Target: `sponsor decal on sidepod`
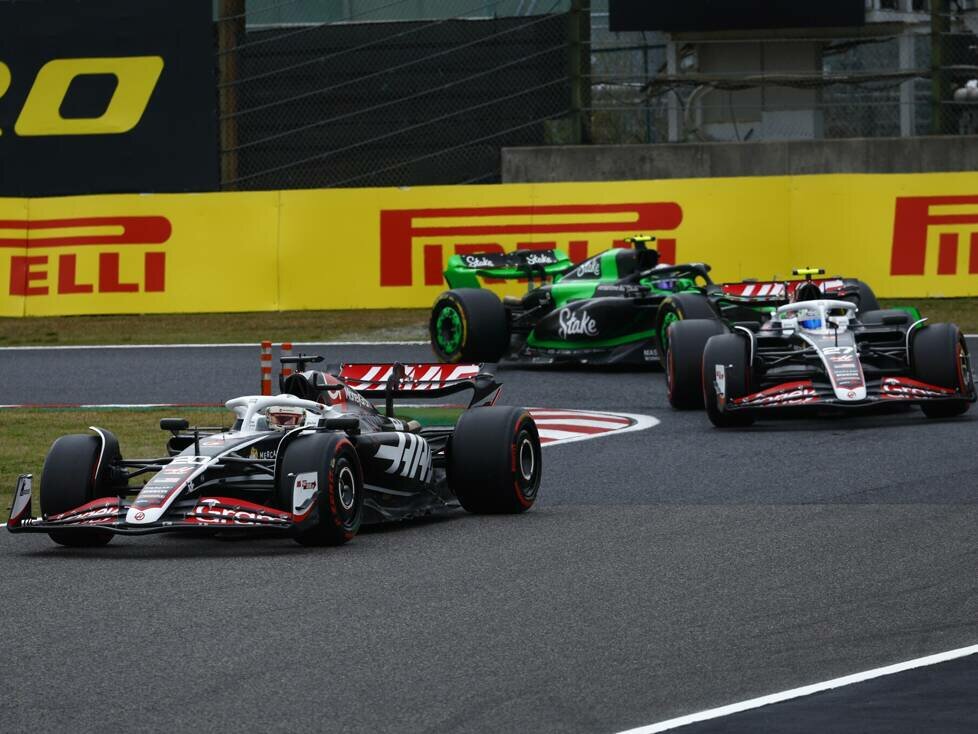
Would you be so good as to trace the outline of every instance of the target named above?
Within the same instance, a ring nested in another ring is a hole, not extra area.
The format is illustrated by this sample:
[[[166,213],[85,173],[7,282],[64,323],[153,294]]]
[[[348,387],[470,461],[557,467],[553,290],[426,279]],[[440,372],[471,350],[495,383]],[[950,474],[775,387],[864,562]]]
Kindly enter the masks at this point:
[[[297,474],[294,481],[293,492],[293,511],[296,522],[301,521],[307,515],[313,504],[318,488],[318,475],[316,471]]]
[[[559,325],[558,332],[561,338],[566,338],[571,335],[583,335],[591,337],[595,337],[599,334],[595,320],[583,309],[576,314],[570,308],[565,308],[560,311],[558,317]]]

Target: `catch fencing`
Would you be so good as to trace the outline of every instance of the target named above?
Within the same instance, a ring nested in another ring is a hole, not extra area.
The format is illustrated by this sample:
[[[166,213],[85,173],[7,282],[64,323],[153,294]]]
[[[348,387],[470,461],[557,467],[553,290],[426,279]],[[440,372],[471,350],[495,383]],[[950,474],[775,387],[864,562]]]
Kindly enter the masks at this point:
[[[510,15],[488,16],[485,0],[428,2],[431,19],[390,20],[405,2],[356,5],[338,20],[299,23],[265,22],[270,17],[281,19],[283,2],[252,11],[242,2],[222,2],[222,8],[240,11],[218,18],[222,151],[222,182],[225,189],[313,188],[498,182],[501,147],[544,144],[569,113],[571,100],[568,49],[569,12],[538,12],[543,3],[527,3]],[[546,7],[558,10],[567,3],[550,1]]]
[[[978,80],[978,35],[978,0],[866,0],[866,24],[849,28],[719,32],[612,32],[605,0],[346,0],[341,3],[314,3],[296,0],[219,0],[217,67],[219,75],[222,188],[228,190],[498,183],[502,147],[550,145],[782,140],[972,134],[978,132]]]
[[[972,134],[978,131],[978,88],[969,96],[957,91],[978,75],[978,12],[973,1],[919,0],[867,0],[867,23],[861,27],[829,32],[824,30],[717,33],[611,33],[606,14],[595,13],[592,18],[590,140],[595,143],[727,142],[784,139],[847,138]]]

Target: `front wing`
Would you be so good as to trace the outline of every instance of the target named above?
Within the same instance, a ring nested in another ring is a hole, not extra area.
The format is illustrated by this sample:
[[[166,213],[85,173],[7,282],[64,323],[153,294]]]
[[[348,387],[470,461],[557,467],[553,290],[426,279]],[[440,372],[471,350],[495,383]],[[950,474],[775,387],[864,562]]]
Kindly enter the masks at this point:
[[[742,397],[730,399],[722,398],[719,402],[721,411],[726,412],[765,410],[784,408],[827,408],[864,409],[886,405],[907,404],[912,405],[927,402],[959,401],[964,399],[975,403],[976,393],[965,395],[956,390],[929,384],[905,376],[888,376],[878,380],[866,381],[866,398],[861,400],[843,400],[838,397],[831,385],[808,380],[786,382]]]
[[[31,517],[33,475],[21,475],[18,480],[7,528],[12,533],[61,531],[84,532],[102,530],[125,535],[140,535],[173,531],[202,532],[231,529],[237,530],[292,531],[296,526],[294,515],[288,512],[239,499],[220,497],[202,497],[176,501],[156,523],[135,525],[127,523],[125,518],[133,502],[119,497],[100,498],[64,513],[37,518]]]

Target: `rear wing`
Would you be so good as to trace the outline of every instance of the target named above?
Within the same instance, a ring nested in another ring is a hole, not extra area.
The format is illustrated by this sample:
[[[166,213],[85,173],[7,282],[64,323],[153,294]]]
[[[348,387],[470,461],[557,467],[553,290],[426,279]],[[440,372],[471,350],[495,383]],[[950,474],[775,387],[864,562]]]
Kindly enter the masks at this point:
[[[795,280],[787,281],[749,281],[726,283],[720,284],[724,296],[732,300],[783,304],[791,301],[797,288],[807,282],[819,287],[823,294],[832,297],[844,294],[846,287],[845,281],[840,278]]]
[[[455,364],[433,363],[405,364],[395,362],[378,364],[366,363],[343,364],[330,369],[330,373],[344,381],[347,386],[367,398],[384,398],[388,415],[392,414],[393,399],[409,397],[416,399],[438,398],[471,390],[473,394],[468,407],[493,404],[501,388],[492,374],[484,373],[482,364]]]
[[[545,282],[570,270],[574,265],[566,253],[556,249],[540,250],[524,250],[507,253],[485,253],[457,254],[449,258],[444,277],[450,288],[479,287],[478,277],[505,279],[527,278],[531,283],[535,279]]]

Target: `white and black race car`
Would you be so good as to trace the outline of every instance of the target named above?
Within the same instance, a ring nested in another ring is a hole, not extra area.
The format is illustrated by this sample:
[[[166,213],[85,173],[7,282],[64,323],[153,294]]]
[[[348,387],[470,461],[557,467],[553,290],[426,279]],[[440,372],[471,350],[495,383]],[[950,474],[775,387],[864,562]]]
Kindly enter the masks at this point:
[[[493,407],[500,386],[477,365],[343,365],[332,371],[305,370],[306,363],[322,359],[302,356],[282,360],[297,364],[300,371],[282,380],[280,395],[238,397],[225,404],[237,416],[230,430],[191,428],[185,419],[163,419],[161,429],[171,432],[165,457],[123,460],[117,438],[107,430],[92,427],[92,434],[63,436],[54,442],[46,457],[40,482],[40,517],[32,517],[32,476],[20,476],[7,528],[12,532],[44,532],[62,546],[100,546],[119,534],[229,530],[289,535],[303,545],[338,545],[352,539],[362,524],[412,518],[460,506],[474,513],[520,513],[533,506],[540,485],[542,466],[539,436],[533,418],[521,407]],[[407,396],[414,400],[443,397],[470,391],[468,406],[434,409],[425,428],[417,420],[394,417],[394,401]],[[369,399],[384,399],[386,412],[382,414]]]
[[[701,377],[704,402],[710,419],[718,427],[746,426],[763,414],[787,408],[809,408],[821,410],[865,409],[896,404],[918,404],[927,417],[950,417],[966,412],[976,397],[966,341],[956,325],[945,323],[926,324],[926,319],[915,320],[904,310],[876,310],[857,315],[855,305],[847,301],[818,299],[779,306],[773,319],[763,324],[734,325],[731,332],[710,336],[703,353]]]

